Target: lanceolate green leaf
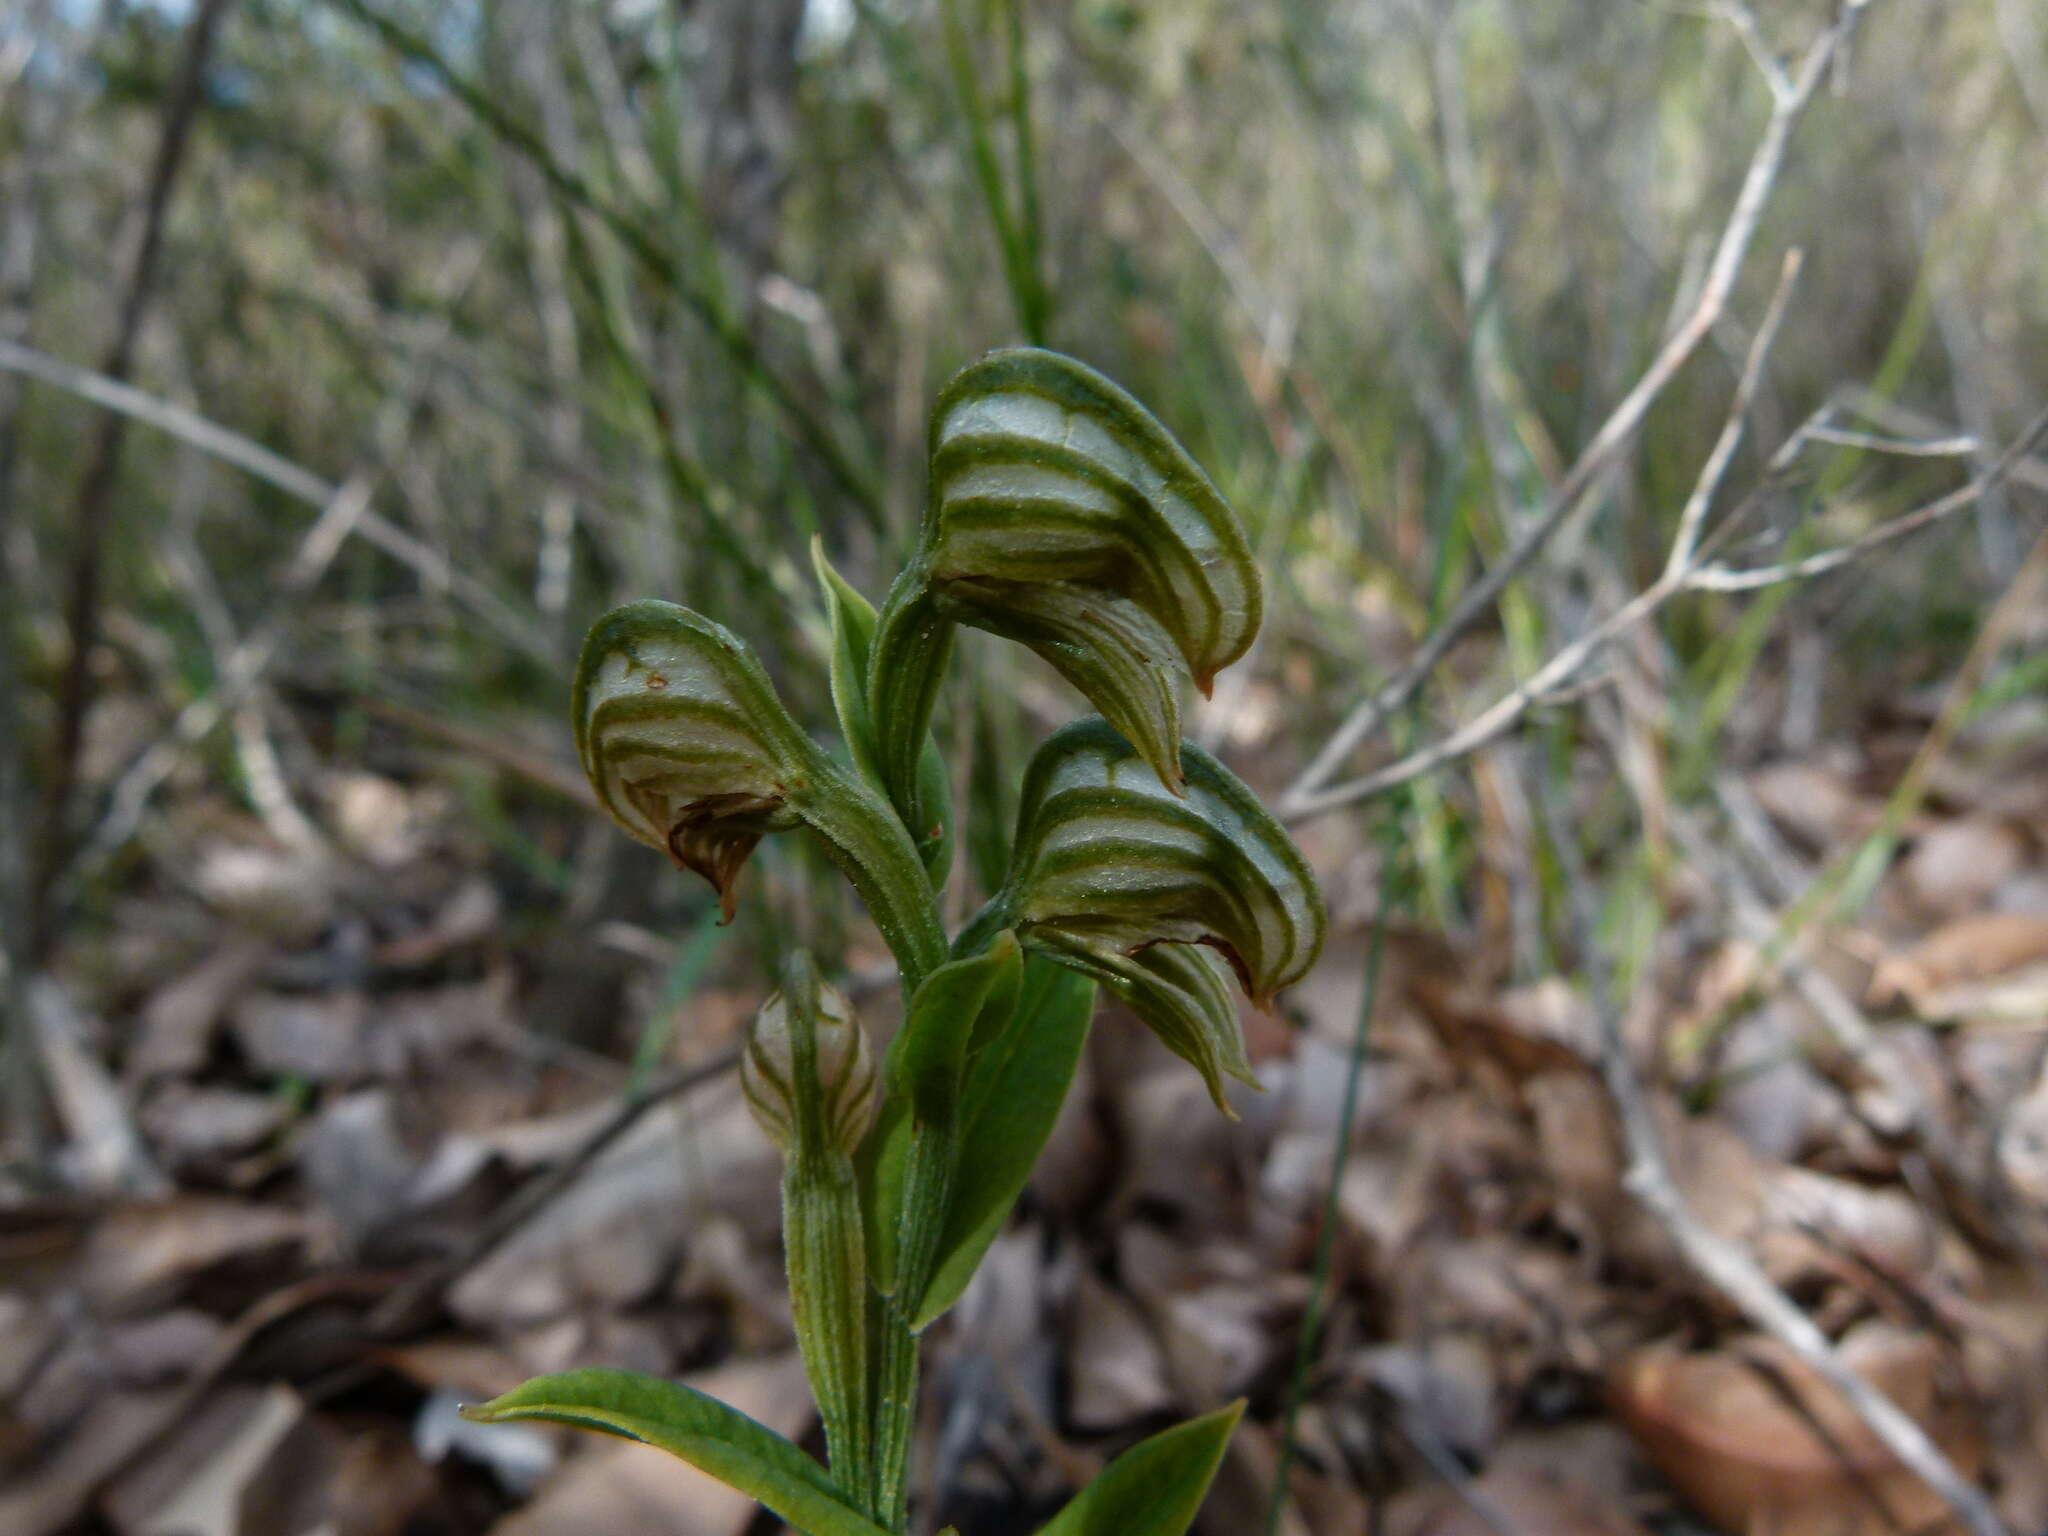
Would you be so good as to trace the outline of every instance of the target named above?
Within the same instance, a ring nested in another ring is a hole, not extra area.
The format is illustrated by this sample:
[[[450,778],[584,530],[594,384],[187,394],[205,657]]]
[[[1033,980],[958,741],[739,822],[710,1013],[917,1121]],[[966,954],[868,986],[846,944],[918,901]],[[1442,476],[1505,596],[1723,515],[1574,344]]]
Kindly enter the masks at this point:
[[[930,1242],[936,1238],[948,1195],[967,1058],[986,1004],[995,992],[1003,1009],[1013,1009],[1022,955],[1013,936],[1001,935],[984,953],[948,963],[932,973],[911,998],[904,1021],[884,1063],[888,1104],[871,1153],[870,1239],[877,1288],[892,1295],[902,1281],[903,1233],[917,1231]],[[928,1268],[931,1253],[909,1255],[914,1268]],[[910,1284],[921,1284],[921,1275],[911,1273]]]
[[[1073,359],[1038,348],[993,352],[956,375],[935,404],[931,434],[931,490],[917,558],[896,584],[879,620],[870,700],[891,785],[903,783],[929,714],[947,649],[949,620],[980,627],[1031,646],[1080,689],[1173,788],[1179,785],[1179,682],[1189,678],[1206,693],[1217,671],[1245,653],[1260,623],[1261,597],[1257,571],[1236,516],[1202,470],[1156,419],[1113,382]]]
[[[822,1467],[789,1441],[738,1410],[681,1384],[625,1371],[589,1369],[536,1378],[485,1405],[465,1410],[466,1416],[483,1423],[537,1420],[601,1431],[665,1450],[752,1498],[808,1536],[890,1536],[885,1530],[859,1513]]]
[[[822,538],[814,537],[811,548],[814,568],[826,601],[832,644],[829,662],[830,689],[841,729],[856,769],[878,787],[882,786],[867,696],[869,658],[877,618],[872,604],[840,576],[825,555]]]
[[[824,555],[821,539],[812,540],[813,563],[826,598],[832,637],[830,680],[835,709],[856,769],[866,781],[887,793],[890,782],[882,768],[881,748],[867,697],[877,613],[864,597],[841,578]],[[919,752],[912,792],[900,811],[935,888],[943,885],[950,868],[953,848],[951,785],[943,757],[928,733]]]
[[[1039,1536],[1183,1536],[1198,1511],[1245,1405],[1241,1400],[1221,1410],[1154,1435],[1122,1454],[1066,1505]]]
[[[1077,1067],[1094,1009],[1094,988],[1086,978],[1035,956],[1025,964],[1022,992],[1003,1027],[975,1051],[962,1096],[957,1165],[929,1282],[912,1317],[913,1327],[924,1328],[957,1301],[1016,1202],[1055,1123]]]
[[[920,1118],[930,1121],[956,1122],[967,1054],[981,1010],[993,989],[1013,982],[1023,959],[1014,938],[1003,934],[983,953],[948,963],[929,976],[910,1001],[904,1022],[885,1061],[888,1092],[903,1095]]]

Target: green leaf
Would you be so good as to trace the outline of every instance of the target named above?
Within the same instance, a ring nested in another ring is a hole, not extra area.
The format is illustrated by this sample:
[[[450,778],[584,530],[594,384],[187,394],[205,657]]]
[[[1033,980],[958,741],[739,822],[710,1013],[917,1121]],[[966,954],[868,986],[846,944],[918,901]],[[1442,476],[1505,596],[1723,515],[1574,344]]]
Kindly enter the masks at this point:
[[[927,734],[919,759],[911,832],[934,889],[943,888],[950,871],[954,848],[954,816],[951,780],[946,761],[934,738]]]
[[[1023,965],[1020,995],[999,1029],[975,1048],[961,1100],[961,1133],[956,1166],[932,1274],[914,1314],[911,1326],[922,1329],[958,1300],[1021,1193],[1056,1120],[1076,1071],[1094,1009],[1094,988],[1086,978],[1035,957]]]
[[[856,769],[877,786],[882,785],[867,697],[869,658],[877,619],[874,607],[833,568],[825,554],[822,537],[813,536],[811,548],[814,569],[825,598],[832,639],[829,661],[830,690],[841,729]]]
[[[1218,1411],[1154,1435],[1123,1453],[1065,1506],[1039,1536],[1183,1536],[1198,1512],[1244,1406],[1242,1399]]]
[[[889,789],[867,694],[877,616],[871,604],[839,576],[824,554],[821,538],[812,539],[813,564],[826,597],[832,636],[829,670],[835,710],[857,772],[879,789]],[[914,791],[901,812],[934,888],[942,887],[950,870],[953,851],[953,820],[950,780],[943,755],[927,733],[918,759]]]
[[[463,1410],[467,1418],[483,1423],[538,1420],[599,1431],[663,1449],[749,1496],[808,1536],[888,1536],[887,1532],[858,1512],[823,1468],[788,1440],[741,1412],[685,1385],[631,1372],[590,1368],[537,1378],[484,1405]]]
[[[932,973],[911,998],[904,1023],[888,1052],[885,1079],[889,1093],[906,1097],[917,1117],[937,1124],[957,1121],[962,1075],[978,1017],[993,988],[1014,982],[1014,974],[1022,964],[1015,938],[1004,933],[982,954],[950,962]]]
[[[1022,955],[1013,936],[1002,934],[984,953],[947,963],[933,972],[913,995],[885,1061],[886,1108],[867,1160],[867,1206],[872,1268],[878,1290],[893,1295],[897,1286],[905,1203],[912,1197],[910,1147],[916,1135],[934,1129],[950,1139],[959,1124],[967,1059],[992,993],[1001,1009],[1013,1008],[1017,993],[1015,977],[1022,968]],[[943,1212],[934,1210],[928,1220],[937,1222]]]

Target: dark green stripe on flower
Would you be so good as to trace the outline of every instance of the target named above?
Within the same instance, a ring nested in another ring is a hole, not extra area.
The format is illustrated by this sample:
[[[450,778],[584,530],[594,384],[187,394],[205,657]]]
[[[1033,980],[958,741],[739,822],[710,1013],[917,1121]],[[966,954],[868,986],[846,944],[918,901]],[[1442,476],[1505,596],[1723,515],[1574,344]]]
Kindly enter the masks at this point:
[[[1189,679],[1206,694],[1217,672],[1244,654],[1256,633],[1262,608],[1258,573],[1236,516],[1208,477],[1158,421],[1113,382],[1071,358],[1035,349],[993,352],[957,374],[940,395],[931,421],[931,492],[918,556],[891,594],[878,626],[870,703],[893,796],[905,805],[905,777],[929,715],[948,622],[965,623],[1026,644],[1050,662],[1134,745],[1169,787],[1179,789],[1180,683]]]
[[[1099,980],[1203,1074],[1221,1103],[1221,1076],[1246,1074],[1235,1005],[1203,949],[1227,963],[1248,995],[1261,1007],[1312,966],[1324,938],[1326,915],[1312,872],[1285,832],[1245,786],[1215,759],[1191,743],[1180,746],[1183,794],[1173,795],[1131,744],[1101,719],[1088,719],[1059,730],[1036,753],[1025,777],[1011,869],[1002,890],[972,927],[1013,926],[1025,943]]]

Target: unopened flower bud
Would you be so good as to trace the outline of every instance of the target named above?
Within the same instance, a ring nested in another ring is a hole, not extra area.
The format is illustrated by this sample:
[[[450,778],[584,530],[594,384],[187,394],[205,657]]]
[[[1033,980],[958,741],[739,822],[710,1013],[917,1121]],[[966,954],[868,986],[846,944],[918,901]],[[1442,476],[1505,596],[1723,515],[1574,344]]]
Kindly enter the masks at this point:
[[[872,1052],[845,993],[821,981],[809,957],[799,952],[785,968],[783,988],[766,999],[751,1025],[740,1063],[743,1092],[756,1121],[789,1159],[850,1158],[868,1131],[877,1103],[877,1068]]]

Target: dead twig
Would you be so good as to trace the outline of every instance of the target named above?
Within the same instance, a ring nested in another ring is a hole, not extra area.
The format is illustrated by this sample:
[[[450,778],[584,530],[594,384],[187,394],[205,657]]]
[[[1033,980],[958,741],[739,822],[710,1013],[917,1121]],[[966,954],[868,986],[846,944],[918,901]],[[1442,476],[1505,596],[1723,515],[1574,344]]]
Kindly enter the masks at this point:
[[[1620,1124],[1626,1156],[1625,1187],[1663,1227],[1687,1262],[1759,1329],[1777,1340],[1837,1391],[1886,1449],[1938,1494],[1972,1536],[2008,1536],[1985,1494],[1968,1481],[1914,1419],[1842,1362],[1820,1327],[1775,1286],[1748,1251],[1704,1227],[1691,1213],[1670,1170],[1660,1134],[1628,1046],[1597,935],[1594,890],[1555,782],[1545,777],[1538,796],[1552,845],[1563,867],[1571,917],[1600,1032],[1600,1071]]]
[[[1956,516],[2006,479],[2033,447],[2048,437],[2048,412],[2044,412],[1982,473],[1956,489],[1884,523],[1848,543],[1800,560],[1753,568],[1735,568],[1703,560],[1699,527],[1740,434],[1738,420],[1755,380],[1747,375],[1728,423],[1681,518],[1681,527],[1664,571],[1656,581],[1553,654],[1526,679],[1471,720],[1438,741],[1356,779],[1303,796],[1291,795],[1281,803],[1282,820],[1297,822],[1376,795],[1430,773],[1486,747],[1515,727],[1531,710],[1569,690],[1580,671],[1615,638],[1652,616],[1680,594],[1699,592],[1742,593],[1831,573],[1897,540]],[[1756,339],[1766,346],[1775,332],[1775,320],[1768,320]],[[1759,349],[1752,347],[1752,363],[1761,360]]]
[[[1531,523],[1524,528],[1498,562],[1467,589],[1454,608],[1397,675],[1351,711],[1278,802],[1282,817],[1295,819],[1362,798],[1386,786],[1325,788],[1351,753],[1420,690],[1458,640],[1492,608],[1503,591],[1543,549],[1630,440],[1662,393],[1721,319],[1748,256],[1767,201],[1780,176],[1792,132],[1860,18],[1867,0],[1846,4],[1806,52],[1786,94],[1773,87],[1773,108],[1718,242],[1697,301],[1637,381],[1610,414]]]
[[[245,436],[182,407],[26,346],[0,339],[0,369],[21,373],[149,425],[238,468],[305,505],[324,512],[345,490]],[[365,508],[354,521],[355,533],[414,572],[426,585],[450,593],[505,641],[550,671],[559,671],[560,659],[529,618],[478,579],[455,566],[440,553],[374,511]]]
[[[28,887],[28,961],[34,965],[46,957],[56,937],[55,913],[49,899],[68,858],[67,818],[83,744],[84,719],[91,692],[91,656],[98,639],[103,547],[111,516],[111,500],[127,419],[119,413],[101,415],[72,510],[73,549],[65,612],[70,651],[58,688],[56,739]],[[169,202],[203,95],[204,79],[218,28],[231,0],[204,0],[189,24],[180,68],[165,97],[162,124],[147,191],[140,237],[100,373],[118,382],[128,375],[143,316],[152,294]]]

